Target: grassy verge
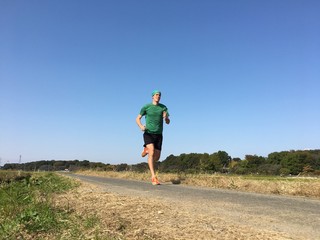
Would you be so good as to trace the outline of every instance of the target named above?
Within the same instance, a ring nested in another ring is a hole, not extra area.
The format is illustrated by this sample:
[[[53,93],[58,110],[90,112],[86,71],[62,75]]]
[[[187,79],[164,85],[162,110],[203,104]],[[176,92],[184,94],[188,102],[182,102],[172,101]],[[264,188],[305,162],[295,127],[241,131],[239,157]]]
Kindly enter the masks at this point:
[[[0,184],[12,182],[10,181],[17,181],[22,180],[26,178],[30,178],[31,176],[31,174],[26,172],[18,171],[0,171]]]
[[[285,195],[299,196],[316,198],[320,199],[320,178],[304,178],[282,177],[276,176],[238,175],[212,174],[176,174],[160,173],[159,178],[161,182],[166,182],[179,183],[187,185],[209,187],[223,189],[230,189],[249,192],[272,194]],[[85,171],[83,172],[78,172],[81,174],[96,175],[110,177],[132,179],[146,181],[150,181],[150,175],[148,172],[144,173],[140,173],[127,171],[121,172],[103,171],[105,172],[93,171]]]
[[[71,205],[67,204],[60,206],[55,200],[58,195],[76,188],[78,184],[74,181],[68,178],[60,176],[54,173],[34,173],[8,172],[0,171],[0,240],[15,239],[86,239],[84,233],[93,231],[100,220],[94,216],[81,216],[74,212]],[[93,239],[102,239],[97,236]],[[105,237],[103,239],[109,239],[111,238]]]

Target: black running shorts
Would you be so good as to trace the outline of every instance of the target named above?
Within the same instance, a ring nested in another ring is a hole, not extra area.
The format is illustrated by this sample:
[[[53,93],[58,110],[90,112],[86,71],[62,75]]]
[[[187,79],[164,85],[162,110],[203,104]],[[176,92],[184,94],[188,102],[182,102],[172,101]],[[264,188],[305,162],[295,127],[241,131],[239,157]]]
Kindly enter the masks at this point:
[[[162,146],[162,142],[163,138],[162,134],[153,134],[145,132],[143,135],[144,141],[144,147],[149,144],[154,144],[154,148],[160,151],[161,151]]]

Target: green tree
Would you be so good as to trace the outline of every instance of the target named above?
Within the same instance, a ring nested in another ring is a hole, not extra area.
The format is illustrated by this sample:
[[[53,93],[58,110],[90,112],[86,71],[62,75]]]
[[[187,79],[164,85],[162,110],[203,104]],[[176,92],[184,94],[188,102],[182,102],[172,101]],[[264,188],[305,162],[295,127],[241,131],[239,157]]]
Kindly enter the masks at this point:
[[[266,164],[266,159],[264,157],[255,155],[247,155],[246,154],[245,159],[247,162],[247,163],[246,167],[248,168],[248,172],[253,173],[259,173],[259,167],[264,164]]]
[[[139,172],[144,172],[148,171],[149,167],[148,168],[148,163],[144,162],[137,164],[131,166],[132,171]]]
[[[214,172],[218,171],[222,172],[224,168],[226,168],[228,167],[230,163],[232,158],[224,151],[219,151],[210,155],[206,154],[203,154],[200,159],[200,167],[201,171],[206,172]]]
[[[199,163],[199,167],[202,172],[214,172],[216,170],[215,167],[214,163],[211,161],[210,156],[208,153],[204,153],[200,158]]]
[[[116,165],[115,170],[116,171],[120,172],[121,171],[127,171],[129,168],[128,164],[122,163],[123,164]]]

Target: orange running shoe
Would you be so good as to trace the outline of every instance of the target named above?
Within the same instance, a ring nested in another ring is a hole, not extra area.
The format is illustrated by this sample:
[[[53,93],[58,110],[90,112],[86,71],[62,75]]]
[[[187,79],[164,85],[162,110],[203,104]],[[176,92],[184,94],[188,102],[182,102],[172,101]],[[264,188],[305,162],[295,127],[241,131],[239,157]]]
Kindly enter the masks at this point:
[[[157,178],[155,177],[153,178],[152,179],[152,185],[161,185]]]
[[[142,157],[144,157],[148,154],[148,150],[145,146],[141,154]]]

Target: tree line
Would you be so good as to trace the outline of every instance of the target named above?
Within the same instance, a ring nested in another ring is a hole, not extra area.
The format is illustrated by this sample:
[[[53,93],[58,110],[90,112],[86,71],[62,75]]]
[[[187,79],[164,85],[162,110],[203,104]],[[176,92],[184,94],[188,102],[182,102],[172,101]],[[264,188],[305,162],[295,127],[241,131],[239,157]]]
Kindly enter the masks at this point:
[[[287,176],[288,175],[299,175],[299,174],[320,176],[320,150],[293,150],[291,151],[274,152],[265,157],[254,155],[246,155],[244,159],[236,158],[232,158],[226,151],[219,151],[211,154],[205,153],[183,153],[178,156],[170,155],[163,161],[157,163],[157,169],[162,172],[173,173],[215,173],[246,174],[277,175]],[[79,161],[79,160],[44,160],[19,164],[15,163],[7,163],[1,168],[5,170],[44,171],[60,171],[65,170],[74,171],[90,169],[100,171],[132,171],[141,172],[148,171],[148,165],[146,162],[130,165],[123,163],[115,165],[107,164],[99,162],[91,162],[88,160]]]
[[[217,172],[221,173],[244,174],[278,175],[296,175],[300,174],[311,175],[320,175],[320,150],[300,150],[296,151],[290,151],[274,152],[265,157],[254,155],[246,155],[244,159],[237,158],[233,158],[224,151],[219,151],[210,155],[206,153],[202,154],[190,153],[192,154],[182,154],[179,156],[170,155],[159,167],[162,171],[169,172],[206,173],[213,173]]]

